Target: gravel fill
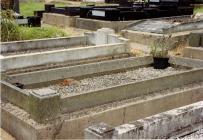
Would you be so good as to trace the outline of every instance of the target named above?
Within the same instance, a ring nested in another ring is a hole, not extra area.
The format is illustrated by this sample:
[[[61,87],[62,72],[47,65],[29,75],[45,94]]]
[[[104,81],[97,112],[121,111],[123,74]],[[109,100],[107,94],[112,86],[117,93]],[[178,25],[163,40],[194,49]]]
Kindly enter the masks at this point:
[[[64,120],[68,120],[77,118],[98,113],[103,111],[116,108],[124,105],[134,103],[143,100],[147,100],[152,98],[153,97],[161,95],[169,94],[173,92],[176,92],[190,89],[191,88],[197,87],[201,87],[203,86],[203,82],[198,82],[200,83],[194,83],[171,89],[164,90],[157,92],[152,93],[148,95],[144,95],[139,97],[123,100],[110,103],[94,107],[90,108],[88,108],[78,111],[66,114],[63,114],[59,120],[58,121]],[[38,127],[42,127],[51,124],[55,123],[53,122],[51,122],[47,124],[40,124],[31,119],[29,114],[27,112],[20,108],[9,103],[1,102],[1,108],[8,111],[15,116],[16,116],[22,120],[33,126]]]
[[[166,69],[162,70],[158,70],[153,68],[154,67],[149,67],[145,68],[140,68],[132,70],[126,71],[127,72],[114,73],[112,74],[99,76],[86,78],[81,80],[77,81],[73,79],[68,79],[64,82],[70,82],[67,84],[63,84],[63,82],[58,84],[48,86],[52,89],[63,95],[70,94],[72,94],[83,93],[100,89],[103,89],[108,87],[126,84],[132,82],[133,82],[155,78],[162,76],[166,76],[166,75],[178,73],[182,71],[185,71],[185,69],[178,69],[170,67]]]
[[[195,132],[180,138],[178,139],[200,139],[198,140],[203,139],[203,129],[201,129]]]

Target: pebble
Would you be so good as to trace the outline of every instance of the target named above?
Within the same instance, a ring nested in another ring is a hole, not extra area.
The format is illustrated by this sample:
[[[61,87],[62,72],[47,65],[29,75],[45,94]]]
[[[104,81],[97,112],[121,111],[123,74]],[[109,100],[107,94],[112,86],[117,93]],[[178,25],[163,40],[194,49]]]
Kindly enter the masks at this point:
[[[99,76],[86,78],[78,81],[76,83],[78,84],[71,84],[66,86],[62,86],[61,84],[50,85],[49,87],[54,90],[63,95],[66,94],[68,94],[83,93],[100,89],[103,89],[109,87],[121,85],[133,82],[150,79],[152,78],[156,78],[161,76],[165,76],[170,74],[174,74],[183,71],[185,71],[185,69],[178,69],[170,67],[166,69],[162,70],[155,69],[152,67],[147,67],[145,68],[140,68],[132,70],[127,71],[125,72],[115,73],[107,75],[103,75]]]

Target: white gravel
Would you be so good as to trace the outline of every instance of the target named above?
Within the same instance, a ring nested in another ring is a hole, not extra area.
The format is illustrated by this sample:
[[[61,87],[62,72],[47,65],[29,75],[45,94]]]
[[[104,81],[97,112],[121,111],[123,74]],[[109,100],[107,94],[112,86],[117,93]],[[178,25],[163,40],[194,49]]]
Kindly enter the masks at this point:
[[[83,93],[96,90],[105,88],[113,86],[121,85],[126,84],[132,82],[138,81],[145,80],[162,76],[167,76],[165,75],[174,74],[183,71],[185,71],[185,69],[178,69],[170,67],[166,69],[162,70],[158,70],[153,68],[154,67],[148,67],[146,68],[142,68],[131,70],[125,72],[115,73],[112,74],[99,76],[86,78],[78,81],[74,80],[69,84],[64,86],[65,85],[57,84],[48,86],[50,87],[50,88],[55,90],[63,95],[66,94]]]

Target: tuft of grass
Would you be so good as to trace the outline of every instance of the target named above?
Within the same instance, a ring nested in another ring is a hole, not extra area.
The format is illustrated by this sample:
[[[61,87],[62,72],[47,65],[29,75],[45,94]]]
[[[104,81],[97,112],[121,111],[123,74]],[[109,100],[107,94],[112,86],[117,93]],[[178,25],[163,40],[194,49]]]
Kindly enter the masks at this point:
[[[34,15],[34,11],[39,10],[44,10],[44,4],[46,3],[40,2],[36,2],[30,1],[28,2],[21,2],[20,5],[20,11],[21,15],[26,16],[32,16]],[[60,6],[61,7],[66,5],[63,3],[56,3],[56,6]]]
[[[203,13],[203,6],[201,7],[195,8],[194,10],[194,14],[197,13]]]
[[[45,27],[32,27],[20,26],[19,29],[21,40],[28,40],[35,39],[50,38],[61,37],[68,36],[68,34],[67,34],[62,30],[56,27],[49,26]]]

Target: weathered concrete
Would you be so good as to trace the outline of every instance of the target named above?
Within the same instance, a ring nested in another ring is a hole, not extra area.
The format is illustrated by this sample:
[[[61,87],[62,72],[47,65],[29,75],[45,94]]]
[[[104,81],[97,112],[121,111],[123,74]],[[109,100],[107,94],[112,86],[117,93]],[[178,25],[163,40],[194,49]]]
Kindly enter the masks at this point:
[[[61,62],[78,60],[90,58],[106,56],[111,55],[115,55],[124,53],[128,53],[128,47],[127,47],[122,43],[116,43],[118,44],[114,44],[102,45],[94,46],[75,48],[65,49],[53,51],[40,52],[27,54],[16,55],[10,56],[6,56],[0,59],[1,61],[1,71],[6,71],[6,70],[19,68],[32,66],[41,65],[52,63],[56,63]]]
[[[53,90],[48,88],[44,88],[46,89],[38,89],[33,91],[33,93],[30,93],[29,98],[29,112],[32,118],[36,121],[41,123],[55,119],[60,115],[60,95]]]
[[[197,59],[203,60],[203,47],[185,47],[184,49],[183,56],[188,58]]]
[[[96,30],[102,28],[110,28],[116,31],[117,32],[118,32],[127,27],[127,25],[133,22],[136,22],[134,21],[108,21],[100,20],[90,19],[80,18],[76,18],[76,27],[78,28],[90,30]]]
[[[29,112],[29,94],[26,93],[22,91],[22,90],[15,86],[11,84],[4,81],[0,81],[1,87],[1,98],[2,100],[6,100],[20,107]]]
[[[202,41],[203,41],[202,39],[203,35],[202,31],[200,31],[196,32],[198,31],[190,33],[189,38],[189,46],[194,47],[199,47],[203,45]]]
[[[164,35],[165,34],[160,34],[145,32],[136,31],[128,30],[122,30],[122,32],[121,32],[123,37],[128,39],[133,42],[135,42],[146,45],[152,45],[153,42]],[[186,45],[190,44],[188,42],[189,32],[185,32],[183,33],[172,33],[172,39],[182,44],[182,45]],[[166,34],[165,36],[167,36]]]
[[[188,58],[182,57],[170,57],[169,62],[170,63],[175,65],[186,66],[186,67],[199,68],[203,67],[203,60],[195,59]]]
[[[65,47],[69,48],[70,46],[87,45],[88,45],[88,42],[86,42],[86,37],[84,36],[79,36],[77,37],[65,37],[45,39],[28,40],[20,41],[16,41],[1,43],[1,53],[13,52],[18,51],[25,51],[35,49],[51,48],[60,47]]]
[[[29,124],[24,125],[25,121],[18,123],[13,122],[18,122],[19,118],[14,114],[10,115],[9,111],[2,108],[2,122],[7,122],[2,124],[3,128],[15,136],[18,136],[22,140],[26,140],[30,137],[34,139],[49,139],[53,138],[63,139],[84,138],[84,129],[91,125],[102,122],[106,123],[115,127],[116,126],[133,121],[159,113],[172,109],[199,101],[203,100],[203,87],[195,88],[187,90],[156,96],[150,96],[138,101],[121,106],[111,109],[106,110],[101,112],[72,119],[66,119],[64,116],[63,120],[58,123],[55,123],[51,125],[40,126],[36,126]],[[24,128],[26,133],[21,133]],[[15,128],[19,128],[24,127],[20,129],[12,129]],[[26,128],[35,128],[30,130]]]
[[[50,89],[35,90],[33,93],[25,93],[20,89],[4,81],[0,81],[1,83],[1,94],[2,100],[7,101],[21,108],[30,113],[31,117],[38,122],[45,122],[51,119],[55,119],[59,115],[60,111],[60,98],[59,94],[56,93]]]
[[[144,57],[132,57],[114,60],[103,61],[99,62],[92,63],[66,67],[51,69],[38,71],[23,73],[11,75],[9,77],[10,80],[22,83],[26,85],[29,85],[39,83],[56,80],[67,78],[76,77],[98,73],[106,72],[124,69],[129,68],[137,67],[142,66],[149,65],[153,63],[153,60],[151,56],[148,56]]]
[[[62,101],[62,112],[71,112],[82,109],[96,106],[112,102],[136,97],[158,91],[168,89],[195,82],[203,81],[203,76],[202,78],[203,73],[203,69],[198,69],[200,70],[193,70],[176,74],[166,76],[157,78],[153,78],[153,79],[136,82],[134,82],[127,84],[116,86],[111,87],[95,91],[88,92],[86,93],[82,93],[74,95],[67,95],[67,97],[63,97],[61,103]],[[77,103],[80,102],[80,104]]]
[[[100,28],[102,29],[98,29],[96,33],[95,42],[96,46],[97,45],[107,44],[108,40],[108,34],[114,34],[115,33],[113,29],[107,28]]]
[[[19,118],[16,117],[15,114],[13,114],[5,110],[1,107],[1,127],[8,132],[17,139],[20,140],[35,140],[39,139],[37,138],[38,136],[36,128],[32,127],[34,126],[29,125],[24,121]]]
[[[110,44],[121,43],[125,43],[126,45],[127,46],[129,42],[129,39],[126,39],[122,37],[119,35],[112,33],[115,32],[111,29],[107,28],[103,28],[99,29],[95,32],[88,32],[84,33],[87,39],[87,42],[92,45]],[[111,32],[106,32],[105,30],[109,30]],[[107,33],[102,33],[102,34],[101,36],[101,32],[105,32]],[[102,43],[101,41],[102,39]]]
[[[98,139],[105,139],[103,138],[114,139],[162,139],[169,138],[173,137],[177,135],[182,135],[186,134],[183,132],[190,132],[200,129],[198,128],[203,128],[202,124],[203,122],[203,101],[196,103],[190,105],[175,109],[162,113],[142,119],[129,123],[118,126],[114,128],[106,124],[102,123],[91,126],[86,129],[85,130],[85,138],[88,139],[93,139],[91,138]],[[104,131],[104,130],[108,130],[109,131]]]
[[[43,13],[43,20],[42,18],[43,23],[46,23],[47,24],[56,26],[61,27],[75,27],[76,23],[76,18],[79,18],[76,16],[68,16],[60,14],[50,13]]]

